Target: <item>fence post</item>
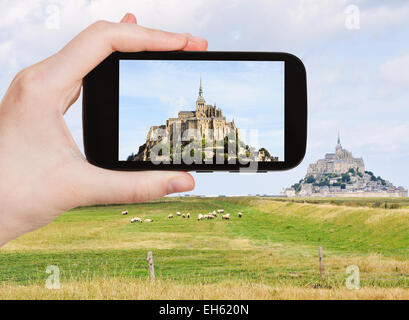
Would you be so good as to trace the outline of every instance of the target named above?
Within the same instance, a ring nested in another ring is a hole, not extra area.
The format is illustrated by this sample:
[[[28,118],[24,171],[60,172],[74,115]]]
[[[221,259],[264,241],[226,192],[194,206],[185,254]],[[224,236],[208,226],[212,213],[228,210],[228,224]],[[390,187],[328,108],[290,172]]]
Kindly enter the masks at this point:
[[[325,270],[323,256],[323,251],[322,246],[320,246],[318,247],[319,263],[321,279],[323,279],[325,276]]]
[[[154,281],[155,279],[154,266],[153,255],[151,251],[149,251],[148,254],[147,258],[149,269],[151,281]]]

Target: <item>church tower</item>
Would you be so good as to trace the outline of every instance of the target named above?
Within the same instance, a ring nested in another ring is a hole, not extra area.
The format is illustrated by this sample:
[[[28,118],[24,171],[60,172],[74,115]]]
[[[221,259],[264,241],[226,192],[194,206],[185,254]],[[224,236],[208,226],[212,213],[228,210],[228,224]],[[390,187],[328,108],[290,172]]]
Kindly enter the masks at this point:
[[[338,150],[342,150],[342,147],[340,141],[340,134],[338,130],[338,138],[336,148],[336,152]]]
[[[206,117],[205,110],[205,100],[203,96],[202,79],[200,76],[200,84],[199,91],[199,95],[196,101],[196,117],[198,118],[202,118]]]

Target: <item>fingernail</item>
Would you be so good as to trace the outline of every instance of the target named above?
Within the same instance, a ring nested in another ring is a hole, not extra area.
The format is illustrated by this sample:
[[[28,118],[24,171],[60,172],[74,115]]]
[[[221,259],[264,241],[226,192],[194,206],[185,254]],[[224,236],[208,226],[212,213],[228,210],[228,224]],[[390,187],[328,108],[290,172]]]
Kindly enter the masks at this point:
[[[207,50],[208,44],[206,40],[206,39],[194,36],[190,36],[189,38],[188,36],[188,42],[185,48],[185,50]]]
[[[128,19],[129,15],[129,13],[126,13],[123,18],[122,18],[120,22],[122,23],[126,21]]]
[[[180,192],[189,191],[193,189],[193,186],[191,180],[187,178],[181,177],[177,178],[175,178],[169,181],[168,186],[168,194]]]
[[[136,18],[133,14],[128,12],[128,14],[127,12],[123,18],[122,17],[121,23],[137,24]]]
[[[203,43],[201,42],[206,41],[202,38],[190,35],[190,37],[188,39],[189,42],[196,43]]]

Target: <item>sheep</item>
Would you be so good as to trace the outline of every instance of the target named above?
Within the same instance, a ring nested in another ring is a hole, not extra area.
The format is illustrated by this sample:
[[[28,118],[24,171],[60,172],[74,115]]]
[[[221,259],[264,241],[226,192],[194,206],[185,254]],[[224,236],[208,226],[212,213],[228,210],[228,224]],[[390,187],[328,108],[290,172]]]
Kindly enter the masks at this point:
[[[128,211],[122,211],[122,215],[127,215],[128,213]]]
[[[209,219],[209,215],[203,215],[203,219]]]
[[[201,214],[199,214],[198,217],[198,221],[200,221],[204,219],[204,216]]]
[[[217,212],[220,213],[224,213],[224,210],[222,209],[218,209]]]
[[[190,219],[190,213],[187,213],[187,218]]]
[[[173,214],[169,214],[168,217],[168,219],[172,219],[174,217]]]
[[[181,213],[180,212],[176,212],[177,217],[178,216],[181,216]]]
[[[243,215],[242,212],[238,212],[238,217],[241,218],[242,218]]]
[[[137,222],[142,223],[142,219],[138,218],[139,217],[135,217],[131,219],[131,223],[136,223]]]
[[[149,222],[153,222],[153,219],[145,219],[144,222],[151,223]]]
[[[209,212],[211,213],[208,213],[208,219],[213,219],[217,217],[213,212]]]
[[[182,218],[186,218],[185,214],[182,214]]]
[[[222,215],[222,220],[229,220],[230,218],[230,214],[224,214],[226,215]]]

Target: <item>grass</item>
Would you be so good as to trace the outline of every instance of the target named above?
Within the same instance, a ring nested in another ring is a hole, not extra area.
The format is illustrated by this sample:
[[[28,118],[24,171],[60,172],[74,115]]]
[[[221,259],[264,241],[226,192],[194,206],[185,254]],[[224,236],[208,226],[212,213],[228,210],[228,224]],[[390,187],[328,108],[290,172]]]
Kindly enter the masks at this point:
[[[121,205],[78,208],[64,214],[48,226],[11,242],[0,250],[0,299],[11,298],[56,298],[60,299],[83,298],[125,299],[130,298],[193,299],[257,299],[322,298],[369,299],[408,298],[409,278],[409,210],[403,205],[407,199],[382,199],[387,205],[381,208],[372,206],[374,200],[354,199],[357,204],[345,203],[345,199],[315,202],[265,198],[240,197],[236,198],[164,198],[148,203],[125,206]],[[48,265],[56,265],[60,268],[61,290],[47,290],[44,285],[48,275],[45,271]],[[360,272],[360,290],[349,290],[345,287],[346,269],[350,265],[358,265]],[[215,220],[197,221],[197,215],[214,210],[222,207],[233,215],[230,221]],[[146,257],[148,251],[153,251],[157,281],[153,284],[146,280],[148,276]],[[318,245],[323,246],[326,277],[322,280],[319,275],[317,249]],[[167,219],[168,214],[178,211],[192,213],[192,219]],[[154,219],[154,223],[130,224],[130,218],[136,216]],[[401,208],[393,209],[389,204],[399,201]],[[121,210],[129,210],[129,216],[121,216]],[[238,210],[245,214],[242,219],[237,218]]]

